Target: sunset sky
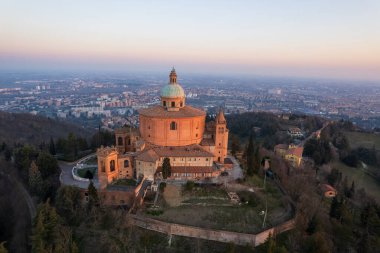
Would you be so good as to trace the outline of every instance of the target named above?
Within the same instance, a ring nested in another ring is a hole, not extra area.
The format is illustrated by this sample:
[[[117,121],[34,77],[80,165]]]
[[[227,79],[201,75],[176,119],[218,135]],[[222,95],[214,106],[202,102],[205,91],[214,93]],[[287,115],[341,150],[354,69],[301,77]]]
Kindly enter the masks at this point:
[[[39,0],[32,1],[0,0],[0,69],[33,70],[102,70],[128,71],[132,70],[165,71],[173,65],[185,72],[220,73],[284,76],[298,76],[348,78],[380,80],[380,0],[328,0],[228,1],[114,1],[78,0],[67,1]]]

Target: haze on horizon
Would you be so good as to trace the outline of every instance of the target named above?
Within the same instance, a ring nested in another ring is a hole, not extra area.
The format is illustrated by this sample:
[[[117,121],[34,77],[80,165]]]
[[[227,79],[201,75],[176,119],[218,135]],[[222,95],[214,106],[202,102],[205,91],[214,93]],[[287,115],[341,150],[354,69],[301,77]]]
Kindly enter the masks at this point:
[[[294,1],[290,0],[276,1],[106,1],[84,0],[50,1],[46,0],[36,1],[16,0],[0,2],[0,69],[19,70],[124,70],[168,71],[168,67],[173,65],[185,72],[214,73],[227,73],[275,76],[291,76],[375,80],[380,81],[380,0],[357,1],[353,0],[341,1]]]

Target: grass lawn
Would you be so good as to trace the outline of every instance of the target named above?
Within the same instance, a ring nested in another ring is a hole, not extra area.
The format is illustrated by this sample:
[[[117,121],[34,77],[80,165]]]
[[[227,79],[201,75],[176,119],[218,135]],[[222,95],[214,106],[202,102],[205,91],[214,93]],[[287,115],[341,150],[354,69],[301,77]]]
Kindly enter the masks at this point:
[[[355,181],[356,187],[357,189],[362,188],[364,188],[368,194],[372,195],[379,203],[380,201],[380,185],[374,178],[367,174],[366,174],[362,168],[355,168],[347,166],[341,162],[335,162],[330,165],[332,166],[330,167],[338,169],[343,173],[343,176],[347,176],[350,183],[353,179]]]
[[[145,214],[152,218],[164,221],[187,225],[215,229],[227,230],[239,232],[254,233],[260,231],[262,226],[263,216],[259,214],[265,209],[265,193],[261,191],[255,193],[247,191],[236,192],[243,201],[249,203],[236,204],[232,203],[227,194],[226,190],[221,187],[213,186],[196,186],[191,190],[184,190],[182,187],[168,184],[165,189],[163,197],[159,202],[163,210],[163,214],[152,216],[149,213]],[[287,212],[283,206],[282,195],[271,184],[267,184],[267,203],[268,207],[267,228],[275,223],[283,221],[282,215]]]
[[[349,141],[351,147],[354,148],[360,147],[371,148],[375,145],[376,149],[380,151],[380,135],[376,134],[366,133],[357,132],[345,131],[344,133],[347,137]]]
[[[264,186],[264,178],[259,177],[259,176],[255,174],[252,176],[247,176],[245,180],[244,184],[248,186],[256,187],[260,188]],[[267,183],[270,179],[271,178],[267,178]]]

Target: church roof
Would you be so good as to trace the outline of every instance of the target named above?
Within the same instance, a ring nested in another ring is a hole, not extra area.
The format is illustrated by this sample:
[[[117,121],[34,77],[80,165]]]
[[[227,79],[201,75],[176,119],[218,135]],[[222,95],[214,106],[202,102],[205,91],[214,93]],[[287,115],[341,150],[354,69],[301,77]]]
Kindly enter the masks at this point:
[[[161,97],[170,98],[174,98],[185,97],[185,93],[183,89],[179,84],[175,83],[173,84],[168,84],[164,86],[161,90],[161,94],[160,92]]]
[[[147,150],[142,151],[141,153],[136,156],[136,160],[150,162],[154,162],[163,157],[211,157],[215,156],[211,153],[203,149],[200,145],[194,144],[193,145],[181,146],[177,147],[165,146],[154,146],[150,148]]]
[[[184,146],[168,147],[170,146],[157,146],[153,148],[157,154],[161,157],[211,157],[215,156],[211,153],[203,149],[200,145],[194,144],[190,145]]]
[[[144,151],[140,153],[140,154],[136,156],[136,160],[150,162],[154,162],[158,160],[159,158],[159,157],[156,152],[152,149],[150,149],[145,151]]]
[[[205,114],[207,113],[200,109],[195,108],[191,106],[185,106],[179,110],[177,111],[168,111],[163,107],[159,105],[158,105],[147,108],[144,108],[139,110],[139,114],[145,116],[159,118],[159,117],[164,118],[184,118],[191,117],[200,116],[207,115]]]

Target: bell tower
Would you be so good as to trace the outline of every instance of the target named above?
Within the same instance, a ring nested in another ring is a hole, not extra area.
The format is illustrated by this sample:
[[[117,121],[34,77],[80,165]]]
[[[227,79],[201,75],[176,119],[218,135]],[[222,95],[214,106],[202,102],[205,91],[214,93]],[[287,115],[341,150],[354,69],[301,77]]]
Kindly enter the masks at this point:
[[[214,156],[215,162],[220,163],[224,163],[224,159],[225,159],[227,155],[228,141],[228,134],[229,132],[227,128],[227,125],[223,110],[221,108],[218,114],[215,119],[215,143]]]

